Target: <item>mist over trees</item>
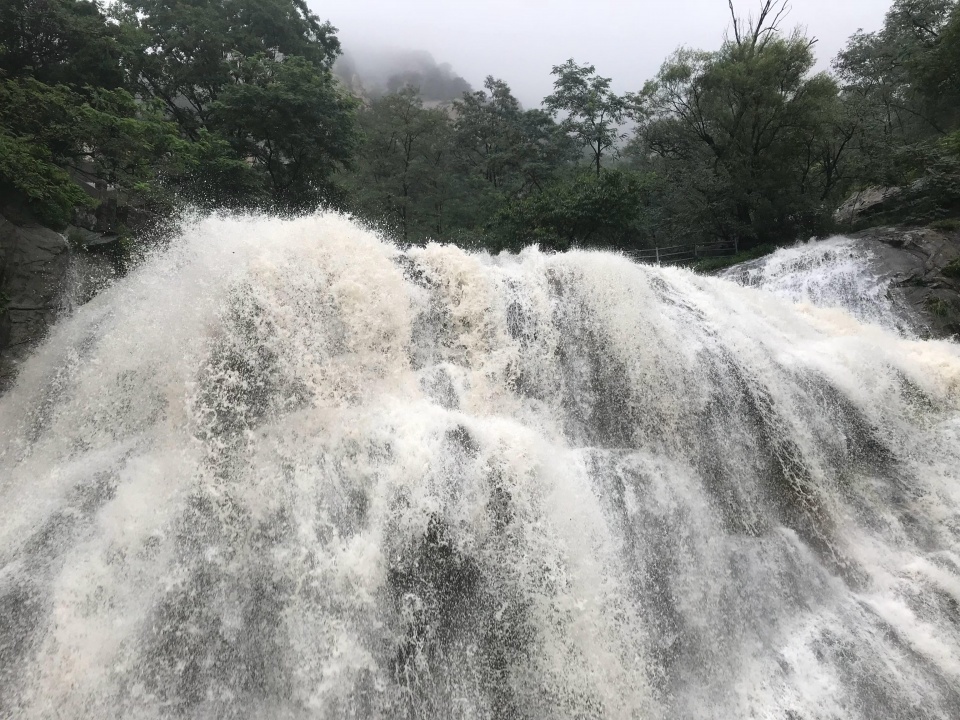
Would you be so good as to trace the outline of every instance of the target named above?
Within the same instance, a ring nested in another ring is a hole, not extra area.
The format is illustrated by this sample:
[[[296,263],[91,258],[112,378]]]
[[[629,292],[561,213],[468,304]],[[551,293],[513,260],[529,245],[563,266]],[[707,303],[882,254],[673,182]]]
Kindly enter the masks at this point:
[[[854,33],[828,72],[815,72],[817,40],[787,26],[784,2],[762,0],[747,16],[730,4],[730,22],[713,49],[680,48],[664,61],[658,73],[637,91],[618,96],[595,66],[570,59],[553,66],[553,91],[536,108],[523,108],[504,79],[488,77],[479,90],[428,54],[390,51],[343,53],[333,26],[310,11],[303,0],[122,0],[108,6],[89,0],[9,0],[0,7],[0,189],[9,204],[49,225],[64,226],[80,208],[99,202],[91,187],[106,188],[143,215],[163,216],[179,205],[294,212],[329,206],[364,218],[401,242],[447,241],[497,251],[534,243],[557,250],[577,245],[630,248],[718,239],[735,241],[743,248],[829,233],[837,205],[852,192],[872,185],[918,187],[914,218],[928,219],[960,210],[960,12],[956,0],[894,0],[880,30]]]
[[[816,72],[816,39],[784,26],[788,5],[768,0],[745,18],[730,4],[730,24],[715,50],[681,48],[665,60],[659,72],[638,91],[619,97],[595,67],[571,59],[553,67],[554,89],[539,109],[523,110],[504,80],[488,78],[482,91],[467,94],[450,108],[445,122],[453,133],[432,133],[431,161],[417,166],[433,180],[416,183],[415,199],[404,195],[404,217],[397,235],[408,242],[418,236],[479,244],[492,249],[517,248],[532,242],[560,250],[575,244],[629,248],[710,240],[734,241],[743,248],[826,234],[834,229],[834,210],[850,192],[871,185],[906,185],[924,178],[936,191],[921,212],[928,219],[950,211],[960,193],[957,184],[957,65],[960,13],[952,0],[895,0],[881,31],[854,35],[829,72]],[[377,205],[366,195],[352,206],[360,215],[390,219],[390,214],[375,211],[395,195],[389,189]],[[356,187],[372,188],[361,164],[346,172]],[[373,109],[361,108],[361,119]],[[380,124],[380,136],[391,133]]]
[[[395,93],[406,87],[417,87],[422,99],[428,103],[448,103],[459,99],[463,94],[471,91],[471,86],[466,80],[455,73],[448,63],[438,63],[429,52],[420,51],[374,48],[345,48],[333,67],[336,76],[340,78],[353,93],[366,99],[376,99],[387,93]]]

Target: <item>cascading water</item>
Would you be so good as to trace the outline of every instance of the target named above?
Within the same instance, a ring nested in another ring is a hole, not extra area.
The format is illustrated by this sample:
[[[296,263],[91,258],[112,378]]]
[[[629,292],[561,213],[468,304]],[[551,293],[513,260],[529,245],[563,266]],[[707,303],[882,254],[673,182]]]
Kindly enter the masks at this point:
[[[762,288],[791,301],[825,307],[843,308],[859,320],[880,324],[913,338],[924,324],[891,287],[890,277],[877,266],[877,259],[868,241],[835,236],[827,241],[814,241],[781,249],[772,254],[753,261],[743,263],[723,272],[721,276],[749,286]]]
[[[491,258],[437,245],[401,252],[341,217],[215,218],[195,222],[176,243],[59,324],[0,405],[0,717],[33,718],[792,718],[960,718],[960,348],[948,342],[918,342],[836,310],[796,305],[762,291],[676,269],[638,266],[614,254],[576,252]]]

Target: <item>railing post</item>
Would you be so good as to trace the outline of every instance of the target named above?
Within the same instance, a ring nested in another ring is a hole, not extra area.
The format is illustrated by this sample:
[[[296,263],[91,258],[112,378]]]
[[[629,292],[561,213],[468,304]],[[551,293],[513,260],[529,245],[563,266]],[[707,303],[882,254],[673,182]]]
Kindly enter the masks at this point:
[[[655,248],[656,256],[656,261],[659,266],[660,263],[659,250],[659,246]]]

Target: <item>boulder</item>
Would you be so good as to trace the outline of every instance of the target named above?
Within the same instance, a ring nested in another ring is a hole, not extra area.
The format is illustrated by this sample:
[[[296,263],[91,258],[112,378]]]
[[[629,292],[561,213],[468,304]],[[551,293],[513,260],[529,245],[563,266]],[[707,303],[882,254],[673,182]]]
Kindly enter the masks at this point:
[[[868,187],[851,195],[834,214],[834,218],[840,227],[847,230],[857,230],[886,225],[922,225],[937,219],[951,216],[960,211],[960,175],[955,170],[931,172],[903,187]]]
[[[898,187],[868,187],[853,194],[839,207],[834,216],[835,220],[840,224],[846,226],[854,225],[863,218],[868,217],[894,204],[897,198],[903,194],[903,189]]]
[[[35,224],[16,224],[0,215],[0,389],[13,378],[17,361],[26,355],[36,342],[40,340],[61,309],[61,292],[69,264],[69,246],[64,236],[57,232]]]
[[[888,277],[892,287],[897,289],[908,304],[924,320],[930,337],[960,339],[960,232],[924,227],[910,228],[880,227],[852,234],[869,244],[874,256],[875,269],[880,275]]]

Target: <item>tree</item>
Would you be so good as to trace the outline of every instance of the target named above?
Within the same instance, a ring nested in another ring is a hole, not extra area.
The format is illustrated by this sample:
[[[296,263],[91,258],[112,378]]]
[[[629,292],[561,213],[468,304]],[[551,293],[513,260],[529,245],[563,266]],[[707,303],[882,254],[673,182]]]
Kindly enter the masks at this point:
[[[158,100],[187,140],[201,145],[193,156],[198,177],[207,179],[203,183],[187,182],[180,186],[208,194],[202,201],[233,206],[268,206],[286,210],[305,208],[322,200],[335,200],[333,176],[348,160],[355,145],[353,128],[355,105],[339,90],[330,69],[340,49],[334,28],[311,13],[304,0],[121,0],[114,13],[125,30],[130,83],[140,97]],[[208,180],[225,175],[232,180],[224,187]],[[238,164],[252,159],[252,174],[243,173]]]
[[[573,176],[556,182],[543,191],[520,198],[505,206],[497,215],[494,222],[501,247],[516,249],[532,242],[553,250],[566,250],[573,246],[616,247],[637,247],[644,244],[646,215],[643,201],[655,179],[651,176],[620,169],[611,169],[600,174],[580,172]]]
[[[678,50],[639,94],[631,97],[640,126],[634,152],[659,157],[658,169],[679,186],[685,184],[696,196],[684,198],[682,212],[691,213],[691,226],[712,234],[745,240],[746,244],[793,239],[800,232],[821,232],[829,212],[825,202],[836,188],[837,167],[846,145],[832,143],[838,88],[827,74],[812,74],[814,41],[797,32],[784,37],[776,24],[783,14],[784,5],[766,0],[757,19],[745,22],[734,16],[733,33],[716,53]],[[824,175],[826,158],[832,165],[831,176]]]
[[[577,155],[577,149],[548,113],[538,109],[524,110],[503,81],[488,76],[483,90],[465,94],[453,107],[453,163],[451,170],[461,177],[465,192],[461,192],[454,207],[456,219],[470,230],[478,230],[486,225],[505,203],[525,195],[542,191]]]
[[[0,127],[0,190],[8,200],[13,196],[19,195],[35,217],[44,223],[54,227],[62,227],[69,222],[70,214],[75,207],[93,204],[91,200],[63,168],[57,165],[49,150],[43,146],[32,142],[27,138],[14,135],[5,128]]]
[[[944,124],[955,128],[960,122],[960,6],[955,2],[951,2],[945,21],[939,26],[935,43],[920,71],[920,88],[926,97],[938,99],[938,108],[945,113]]]
[[[266,174],[274,206],[283,209],[297,210],[314,207],[321,202],[335,199],[330,179],[335,171],[349,161],[357,143],[353,114],[356,102],[341,91],[329,72],[323,72],[302,58],[294,56],[281,61],[259,55],[245,60],[239,71],[243,81],[226,87],[209,109],[210,124],[222,133],[239,157],[248,158],[256,169]]]
[[[566,63],[553,67],[552,74],[556,77],[553,93],[544,99],[544,105],[554,116],[565,115],[559,125],[585,149],[589,148],[596,174],[600,175],[602,158],[606,152],[616,153],[616,143],[624,137],[620,132],[620,126],[625,117],[627,108],[626,100],[610,91],[611,79],[597,76],[594,65],[580,66],[571,58]]]
[[[479,176],[499,193],[510,196],[536,189],[541,189],[546,178],[554,169],[572,158],[571,144],[549,115],[539,110],[523,110],[505,82],[488,76],[485,82],[485,90],[466,94],[454,104],[455,148],[459,162],[466,170]]]
[[[11,0],[0,8],[0,189],[49,224],[65,225],[76,206],[91,204],[91,187],[107,188],[123,202],[161,210],[172,204],[175,195],[206,207],[265,207],[299,210],[337,199],[333,177],[349,160],[356,143],[354,101],[342,92],[329,71],[339,47],[332,27],[311,13],[303,0],[132,0],[112,5],[113,18],[106,17],[98,3],[85,0]]]
[[[960,15],[954,0],[896,0],[888,12],[881,30],[871,33],[858,32],[851,37],[846,47],[834,61],[834,68],[842,84],[842,101],[855,110],[860,122],[851,144],[854,174],[860,184],[898,185],[909,182],[937,162],[939,151],[936,141],[960,120],[957,109],[960,98],[960,76],[956,69],[960,56]]]
[[[955,4],[952,0],[896,0],[886,16],[883,28],[874,33],[857,32],[849,40],[847,46],[834,61],[834,67],[846,90],[858,92],[876,106],[884,123],[883,132],[900,137],[909,142],[929,133],[943,134],[942,112],[943,108],[940,81],[951,74],[951,65],[941,66],[946,57],[937,57],[941,42],[941,37]]]
[[[119,62],[123,53],[120,38],[122,31],[118,26],[107,23],[98,3],[84,0],[5,0],[0,6],[0,74],[12,77],[28,75],[46,84],[64,84],[78,90],[88,86],[116,89],[124,85],[124,76]]]
[[[427,235],[441,236],[445,228],[445,219],[452,190],[448,164],[450,159],[450,121],[444,110],[424,108],[417,88],[409,86],[375,100],[359,115],[364,140],[359,159],[347,182],[354,195],[354,209],[368,218],[385,218],[404,242]]]
[[[83,95],[63,85],[50,86],[28,77],[0,81],[0,189],[22,196],[38,219],[56,228],[70,222],[73,207],[94,204],[78,183],[80,179],[109,184],[117,191],[137,194],[141,202],[162,201],[162,186],[148,182],[175,170],[183,150],[175,129],[150,107],[139,104],[125,91],[88,88]]]
[[[290,56],[300,56],[321,70],[329,71],[340,50],[334,27],[320,21],[307,7],[304,0],[123,0],[115,9],[116,16],[131,28],[130,41],[134,46],[128,58],[133,86],[140,95],[160,99],[188,137],[195,140],[200,128],[207,126],[210,105],[217,100],[224,89],[240,81],[245,60],[262,55],[277,60]]]
[[[74,208],[97,204],[88,190],[95,185],[112,187],[114,193],[136,198],[140,206],[168,202],[158,179],[180,172],[184,153],[174,125],[165,122],[151,102],[137,102],[123,87],[121,28],[107,20],[97,3],[80,0],[13,0],[0,8],[0,187],[4,200],[27,209],[37,220],[58,228],[71,221]]]

